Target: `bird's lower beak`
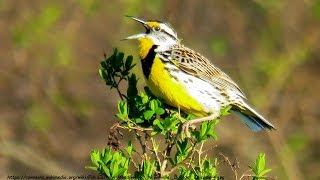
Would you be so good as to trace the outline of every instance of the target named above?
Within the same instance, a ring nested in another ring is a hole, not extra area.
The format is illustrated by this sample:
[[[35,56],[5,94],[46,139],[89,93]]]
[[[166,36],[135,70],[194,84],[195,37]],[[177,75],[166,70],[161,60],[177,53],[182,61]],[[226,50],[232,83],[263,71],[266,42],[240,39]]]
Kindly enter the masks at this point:
[[[140,33],[142,34],[138,34],[134,35],[124,38],[124,40],[137,39],[145,37],[147,35],[144,33]]]
[[[146,36],[148,34],[144,33],[140,33],[140,34],[133,35],[123,39],[123,40],[136,39],[142,38]],[[146,21],[142,19],[131,16],[126,16],[136,21],[141,23],[145,28],[147,28]]]

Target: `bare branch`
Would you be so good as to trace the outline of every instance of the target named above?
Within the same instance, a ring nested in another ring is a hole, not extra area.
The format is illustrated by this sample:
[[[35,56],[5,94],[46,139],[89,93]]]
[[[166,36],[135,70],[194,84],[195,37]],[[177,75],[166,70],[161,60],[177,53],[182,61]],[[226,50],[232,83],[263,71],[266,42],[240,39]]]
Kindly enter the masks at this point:
[[[224,155],[224,154],[220,152],[219,155],[223,157],[223,159],[224,157],[223,162],[227,162],[231,168],[231,169],[233,172],[236,180],[238,180],[238,178],[237,169],[241,168],[239,167],[239,163],[237,159],[236,158],[232,164],[228,157]]]

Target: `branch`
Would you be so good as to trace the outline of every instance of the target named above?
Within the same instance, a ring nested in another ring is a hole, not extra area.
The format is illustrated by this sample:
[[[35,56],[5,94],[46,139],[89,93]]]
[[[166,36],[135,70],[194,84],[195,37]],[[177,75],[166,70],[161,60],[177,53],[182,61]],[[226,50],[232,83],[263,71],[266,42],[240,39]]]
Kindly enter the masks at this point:
[[[172,167],[171,168],[169,171],[165,171],[163,172],[163,176],[169,175],[170,174],[174,172],[181,164],[185,163],[185,161],[189,159],[191,156],[192,158],[196,150],[195,149],[196,144],[193,144],[192,148],[192,152],[188,155],[188,157],[184,159],[184,160],[177,164]]]
[[[204,143],[204,141],[202,141],[200,147],[200,149],[198,151],[198,163],[200,170],[201,171],[202,171],[201,162],[201,158],[202,150]]]
[[[115,126],[119,128],[130,130],[137,130],[143,132],[147,131],[151,131],[154,129],[152,128],[144,128],[139,126],[131,127],[122,126],[118,123],[113,126]]]
[[[136,138],[139,142],[141,146],[144,158],[145,156],[146,158],[146,146],[142,141],[141,136],[142,135],[138,134],[137,130],[133,130],[135,131]]]
[[[168,160],[168,156],[170,156],[171,151],[174,144],[174,142],[176,142],[177,135],[176,134],[173,140],[172,135],[172,133],[169,133],[167,139],[168,139],[172,140],[169,142],[163,155],[164,159],[164,160],[161,166],[160,167],[161,176],[163,173],[165,177],[165,175],[168,175],[165,171]]]
[[[161,168],[161,161],[158,155],[157,150],[159,148],[156,148],[156,144],[153,138],[151,138],[152,146],[153,148],[151,150],[155,155],[159,165]]]
[[[237,159],[236,158],[232,164],[229,159],[229,158],[222,153],[221,152],[218,154],[224,158],[223,162],[227,162],[230,166],[232,171],[234,172],[235,178],[237,180],[238,180],[238,176],[236,168],[237,169],[241,168],[239,167],[239,163]]]
[[[258,178],[262,178],[268,180],[269,179],[270,180],[274,180],[277,178],[274,176],[259,176],[247,174],[243,174],[238,180],[240,180],[245,177],[251,178],[255,178],[253,177],[260,179]]]

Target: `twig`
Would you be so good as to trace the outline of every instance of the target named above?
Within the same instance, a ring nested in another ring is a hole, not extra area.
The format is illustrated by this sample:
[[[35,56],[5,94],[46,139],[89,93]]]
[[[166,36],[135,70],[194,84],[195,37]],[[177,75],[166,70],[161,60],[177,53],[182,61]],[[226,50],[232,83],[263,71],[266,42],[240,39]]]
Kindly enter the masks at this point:
[[[248,174],[243,174],[240,178],[239,180],[240,180],[245,177],[251,178],[255,177],[259,179],[260,178],[266,179],[267,180],[267,179],[271,180],[275,180],[277,178],[273,176],[259,176]]]
[[[144,143],[142,141],[141,136],[137,131],[136,129],[135,131],[136,139],[138,140],[141,146],[143,154],[142,157],[143,155],[142,160],[146,158],[146,147]]]
[[[143,128],[138,126],[136,127],[131,127],[121,126],[119,122],[118,122],[116,123],[110,128],[112,132],[112,130],[118,130],[119,133],[120,131],[119,132],[118,128],[129,130],[133,129],[135,132],[136,137],[140,144],[142,148],[142,154],[143,152],[142,156],[139,152],[135,152],[143,159],[145,159],[146,155],[146,149],[147,147],[150,151],[150,149],[146,144],[146,140],[144,144],[141,138],[141,137],[140,133],[139,135],[137,131],[145,132],[147,135],[146,131],[154,130],[151,128]],[[136,162],[132,159],[132,161],[135,167],[138,168],[138,166]],[[120,133],[119,134],[122,136],[122,134]]]
[[[201,160],[202,149],[204,144],[204,141],[202,141],[200,147],[200,149],[198,151],[198,162],[200,170],[201,171],[202,171]]]
[[[219,155],[223,157],[224,159],[223,161],[228,163],[230,165],[231,169],[234,173],[235,177],[235,180],[238,180],[238,176],[236,168],[237,169],[239,169],[239,163],[236,158],[232,164],[229,159],[229,158],[222,153],[220,151]]]
[[[187,163],[186,163],[188,166],[189,169],[191,165],[194,158],[194,156],[191,156],[190,161]]]
[[[151,131],[154,129],[152,128],[145,128],[138,126],[134,127],[130,127],[122,126],[118,123],[117,127],[124,129],[131,130],[131,129],[140,131],[144,132],[145,131]]]
[[[171,141],[169,142],[168,143],[168,144],[163,154],[163,157],[164,159],[160,167],[160,171],[161,175],[165,174],[167,175],[165,171],[167,164],[168,160],[168,156],[170,156],[171,151],[177,136],[174,136],[176,137],[172,140],[172,134],[170,133],[169,132],[167,139],[170,139]]]
[[[241,179],[248,176],[246,176],[247,174],[247,173],[252,171],[253,170],[249,169],[247,170],[246,170],[238,180],[242,180]]]
[[[192,149],[192,151],[184,160],[177,164],[172,167],[171,168],[169,171],[165,171],[163,172],[163,176],[169,175],[170,174],[174,172],[181,164],[186,163],[184,162],[190,158],[190,157],[192,158],[195,152],[195,148],[196,144],[193,144]]]
[[[171,139],[172,139],[172,133],[169,133],[168,135],[169,137],[167,138],[171,140],[170,143],[169,141],[167,148],[166,146],[165,157],[170,156],[172,148],[176,139],[177,135],[175,137],[172,141]]]
[[[112,87],[116,88],[117,92],[118,92],[119,96],[123,102],[124,98],[123,100],[123,94],[121,92],[119,88],[119,83],[121,82],[122,78],[119,79],[118,83],[115,83],[116,82],[115,77],[116,76],[112,75],[113,82],[116,84],[111,86]]]
[[[152,151],[155,155],[159,165],[161,168],[161,161],[158,155],[157,149],[159,148],[156,148],[156,144],[153,137],[152,139],[151,137],[152,146],[152,148],[153,146]],[[161,171],[160,172],[161,174]]]
[[[131,158],[131,162],[132,162],[136,169],[140,168],[139,167],[135,161],[134,162],[133,158]]]

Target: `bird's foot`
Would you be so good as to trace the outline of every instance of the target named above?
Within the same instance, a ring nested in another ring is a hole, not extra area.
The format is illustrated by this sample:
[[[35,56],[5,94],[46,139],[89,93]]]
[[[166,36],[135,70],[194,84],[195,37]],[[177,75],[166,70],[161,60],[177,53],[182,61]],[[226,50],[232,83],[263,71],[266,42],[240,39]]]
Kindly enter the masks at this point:
[[[182,133],[185,133],[186,137],[189,138],[191,137],[189,130],[189,128],[190,124],[187,122],[183,124],[182,129]]]
[[[182,126],[182,131],[180,132],[185,134],[187,138],[191,138],[190,128],[193,130],[196,128],[191,121],[189,121],[185,122]]]
[[[192,125],[199,123],[206,121],[212,120],[218,117],[220,115],[218,114],[212,114],[209,116],[198,118],[191,120],[188,121],[183,124],[181,133],[185,133],[186,137],[188,138],[192,137],[191,136],[189,129],[191,127],[192,127],[193,131],[196,127]],[[192,126],[190,126],[191,124]]]

